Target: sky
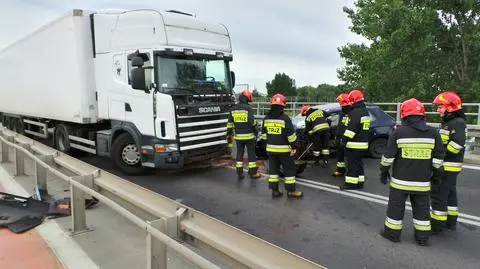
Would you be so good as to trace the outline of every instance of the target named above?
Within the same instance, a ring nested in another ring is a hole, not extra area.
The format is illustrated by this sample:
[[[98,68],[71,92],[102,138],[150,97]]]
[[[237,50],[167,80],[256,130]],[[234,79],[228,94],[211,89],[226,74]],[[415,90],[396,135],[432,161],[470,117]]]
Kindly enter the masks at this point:
[[[336,85],[342,82],[337,78],[336,70],[344,65],[344,61],[339,55],[337,48],[348,43],[357,43],[366,42],[363,38],[349,31],[350,21],[342,10],[343,6],[353,7],[354,0],[276,0],[240,0],[234,1],[214,0],[47,0],[0,0],[0,50],[74,8],[91,10],[114,9],[128,9],[147,8],[159,10],[178,10],[194,14],[199,19],[222,23],[229,29],[232,42],[234,60],[230,67],[236,72],[237,87],[255,88],[265,93],[265,83],[272,80],[276,73],[284,73],[295,79],[297,87],[327,83]]]

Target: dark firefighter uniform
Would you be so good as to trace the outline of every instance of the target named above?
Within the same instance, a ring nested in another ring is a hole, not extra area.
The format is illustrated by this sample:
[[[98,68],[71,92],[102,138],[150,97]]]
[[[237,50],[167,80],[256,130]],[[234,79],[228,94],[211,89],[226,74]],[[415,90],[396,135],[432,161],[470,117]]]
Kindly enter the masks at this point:
[[[257,126],[252,108],[248,104],[248,102],[253,100],[251,93],[246,89],[239,97],[239,101],[233,108],[229,116],[227,126],[227,136],[231,138],[232,132],[236,141],[236,167],[238,178],[243,180],[243,159],[245,147],[247,148],[248,160],[249,161],[248,168],[248,172],[251,178],[259,178],[260,174],[257,171],[255,148],[256,139],[258,131],[257,130]]]
[[[320,155],[322,155],[324,165],[327,164],[330,152],[329,149],[329,129],[330,127],[327,121],[326,116],[324,111],[320,109],[315,109],[307,106],[305,113],[306,118],[305,121],[306,131],[313,142],[313,153],[317,164],[319,161]]]
[[[446,92],[437,97],[433,104],[442,104],[442,99],[446,100],[445,105],[447,111],[442,119],[443,121],[439,130],[440,135],[446,152],[443,164],[444,176],[440,186],[432,190],[432,209],[431,213],[432,223],[432,228],[434,233],[438,233],[442,232],[444,227],[451,229],[455,229],[457,220],[459,213],[456,186],[457,176],[462,170],[465,149],[464,146],[466,138],[466,125],[465,116],[461,108],[461,100],[459,96],[454,93]]]
[[[389,138],[386,151],[382,157],[380,169],[381,173],[381,183],[386,184],[389,176],[388,169],[393,164],[393,171],[390,183],[390,192],[386,218],[382,235],[393,242],[400,242],[406,200],[409,196],[412,206],[415,237],[418,244],[425,245],[431,233],[430,212],[430,201],[429,196],[432,180],[440,180],[443,151],[440,136],[435,129],[426,125],[425,118],[425,112],[423,104],[417,100],[412,98],[402,103],[402,125],[395,129]],[[434,176],[432,179],[432,171]]]
[[[368,150],[369,144],[369,136],[370,120],[368,112],[365,105],[362,92],[358,90],[354,90],[349,93],[349,99],[352,104],[351,106],[350,117],[342,138],[342,146],[345,145],[345,156],[347,161],[346,166],[347,166],[344,185],[339,188],[343,189],[359,189],[363,188],[365,178],[363,158]]]
[[[345,150],[344,146],[340,143],[343,135],[349,123],[349,119],[350,103],[348,99],[348,94],[344,93],[337,97],[337,101],[338,101],[341,107],[341,111],[339,115],[339,118],[335,135],[335,146],[337,150],[336,155],[337,156],[336,171],[332,174],[335,176],[344,176],[346,171],[345,154]]]
[[[299,191],[296,191],[296,168],[294,160],[291,154],[296,148],[297,137],[290,118],[283,113],[283,109],[286,105],[284,96],[280,94],[277,94],[272,97],[271,109],[264,118],[262,129],[262,139],[266,140],[266,149],[269,160],[269,178],[268,176],[269,187],[272,191],[272,197],[279,197],[283,195],[283,193],[279,191],[279,177],[281,165],[283,167],[284,177],[284,184],[288,197],[302,197],[303,193]]]

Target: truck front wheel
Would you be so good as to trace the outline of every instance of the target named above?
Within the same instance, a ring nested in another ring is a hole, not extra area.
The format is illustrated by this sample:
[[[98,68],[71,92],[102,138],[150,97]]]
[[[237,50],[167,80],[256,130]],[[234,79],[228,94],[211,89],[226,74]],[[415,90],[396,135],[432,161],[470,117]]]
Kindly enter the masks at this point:
[[[141,158],[140,151],[134,141],[128,133],[121,134],[113,141],[112,146],[111,156],[114,164],[118,169],[125,173],[133,175],[137,175],[144,174],[146,170],[141,164]]]

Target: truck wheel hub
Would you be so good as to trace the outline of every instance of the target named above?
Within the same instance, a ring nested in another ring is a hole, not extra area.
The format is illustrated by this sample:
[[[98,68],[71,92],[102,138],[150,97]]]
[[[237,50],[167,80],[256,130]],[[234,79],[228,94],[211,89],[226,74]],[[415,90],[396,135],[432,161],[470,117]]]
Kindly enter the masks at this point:
[[[139,152],[137,147],[133,144],[128,144],[130,145],[125,146],[122,152],[122,158],[125,163],[131,165],[135,165],[139,163],[140,161],[140,152]]]

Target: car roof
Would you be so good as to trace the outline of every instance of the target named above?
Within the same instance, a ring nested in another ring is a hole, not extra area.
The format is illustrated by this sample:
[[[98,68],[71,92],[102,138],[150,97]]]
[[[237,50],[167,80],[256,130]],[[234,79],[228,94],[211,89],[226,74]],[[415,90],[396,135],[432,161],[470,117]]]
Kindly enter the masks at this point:
[[[312,106],[313,108],[318,109],[324,110],[326,112],[330,112],[330,111],[334,112],[335,111],[339,111],[341,107],[340,106],[338,103],[327,103],[325,104],[324,104]],[[366,104],[367,108],[378,108],[378,105],[370,104]]]

